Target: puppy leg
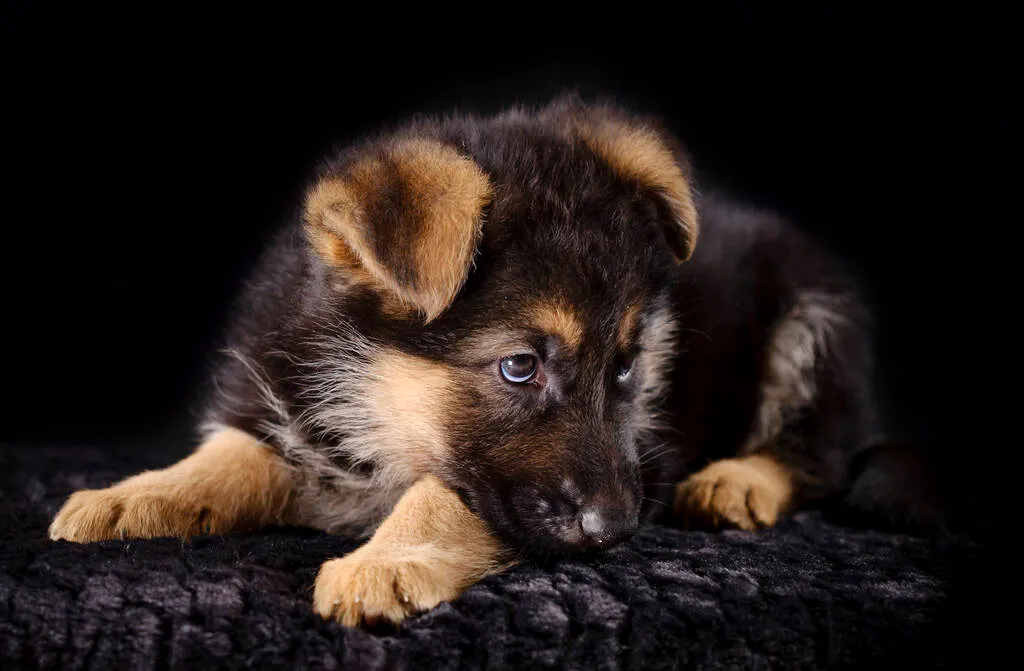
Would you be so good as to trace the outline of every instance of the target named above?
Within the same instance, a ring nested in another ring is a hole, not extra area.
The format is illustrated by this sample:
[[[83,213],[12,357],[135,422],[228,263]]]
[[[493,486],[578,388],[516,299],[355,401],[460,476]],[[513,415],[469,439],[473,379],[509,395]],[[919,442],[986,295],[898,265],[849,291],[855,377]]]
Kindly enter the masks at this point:
[[[201,533],[221,533],[254,528],[282,521],[292,487],[291,473],[285,463],[270,449],[248,434],[235,429],[224,429],[212,436],[191,455],[166,469],[144,472],[105,489],[80,491],[73,494],[58,513],[49,529],[50,539],[86,542],[120,538],[185,537]]]
[[[740,458],[720,460],[709,465],[680,484],[676,489],[675,510],[686,526],[730,526],[746,530],[751,530],[774,525],[780,514],[790,508],[794,497],[794,478],[788,468],[771,455],[756,454]]]
[[[482,522],[466,507],[458,496],[433,476],[425,476],[416,482],[402,497],[389,515],[366,544],[345,557],[328,561],[322,565],[315,582],[314,608],[322,617],[336,619],[348,627],[385,620],[397,625],[408,616],[431,609],[443,601],[449,601],[487,574],[497,572],[511,564],[502,558],[501,547]]]
[[[761,401],[750,432],[737,457],[714,462],[677,486],[674,510],[683,521],[751,529],[773,525],[781,514],[805,502],[830,497],[843,488],[852,454],[873,434],[876,420],[868,376],[869,366],[868,336],[859,325],[858,306],[854,297],[814,292],[799,293],[792,308],[779,320],[770,339],[764,374],[760,383]]]

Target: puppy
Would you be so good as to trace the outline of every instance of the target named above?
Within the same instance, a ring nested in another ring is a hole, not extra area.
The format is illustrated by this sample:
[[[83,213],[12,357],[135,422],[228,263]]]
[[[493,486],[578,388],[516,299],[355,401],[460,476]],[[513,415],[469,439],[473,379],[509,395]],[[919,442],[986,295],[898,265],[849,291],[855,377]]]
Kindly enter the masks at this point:
[[[870,378],[869,316],[848,273],[782,219],[710,196],[698,199],[685,150],[661,125],[611,105],[589,105],[571,96],[534,110],[517,109],[492,118],[423,119],[339,152],[322,165],[297,216],[282,229],[256,269],[234,315],[198,449],[175,465],[71,496],[51,524],[50,537],[74,542],[231,532],[279,524],[297,524],[368,539],[356,552],[324,563],[315,582],[314,608],[348,626],[383,620],[393,623],[455,597],[470,584],[539,552],[579,552],[609,548],[663,512],[684,525],[751,530],[772,525],[793,508],[854,491],[850,463],[870,445],[878,429]]]

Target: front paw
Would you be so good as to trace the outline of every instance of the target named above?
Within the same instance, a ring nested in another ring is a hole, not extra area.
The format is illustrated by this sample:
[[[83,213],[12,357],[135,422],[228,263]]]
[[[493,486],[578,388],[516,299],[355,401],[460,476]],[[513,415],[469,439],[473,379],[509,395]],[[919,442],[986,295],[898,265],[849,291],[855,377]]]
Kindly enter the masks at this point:
[[[323,564],[315,580],[314,597],[314,609],[324,618],[337,620],[345,626],[374,625],[384,620],[396,626],[409,616],[432,609],[442,602],[453,600],[463,589],[462,573],[455,567],[442,563],[431,563],[429,556],[416,557],[423,549],[385,552],[375,549],[371,543],[345,557],[328,561]]]
[[[674,509],[686,526],[732,527],[749,531],[774,525],[791,500],[792,486],[784,471],[776,464],[757,457],[717,461],[691,476],[677,487]]]
[[[56,516],[48,530],[51,540],[65,540],[81,543],[123,538],[187,537],[198,533],[215,532],[221,525],[220,515],[171,489],[158,486],[132,486],[117,485],[105,489],[95,490],[82,490],[72,494]]]

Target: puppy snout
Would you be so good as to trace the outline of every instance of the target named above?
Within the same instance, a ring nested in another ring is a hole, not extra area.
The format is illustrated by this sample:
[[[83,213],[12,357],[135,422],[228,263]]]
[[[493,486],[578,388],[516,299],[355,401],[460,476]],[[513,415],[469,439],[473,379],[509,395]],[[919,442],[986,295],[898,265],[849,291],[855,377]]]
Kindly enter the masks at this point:
[[[528,536],[531,545],[559,552],[574,553],[606,550],[630,537],[639,527],[639,492],[614,481],[589,491],[576,480],[565,477],[556,487],[545,491],[537,486],[526,486],[517,490],[515,498],[510,501],[512,509],[520,521],[521,532]]]
[[[635,511],[629,511],[622,507],[604,507],[590,506],[582,509],[579,515],[579,522],[582,539],[582,545],[587,548],[594,548],[605,549],[627,539],[636,531],[638,524],[638,517]]]

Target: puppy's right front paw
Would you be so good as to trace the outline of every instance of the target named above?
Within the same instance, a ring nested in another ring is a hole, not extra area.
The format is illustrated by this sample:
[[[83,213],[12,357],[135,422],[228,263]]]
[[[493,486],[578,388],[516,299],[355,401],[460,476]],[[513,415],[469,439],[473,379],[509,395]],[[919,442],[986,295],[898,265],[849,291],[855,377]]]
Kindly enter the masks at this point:
[[[127,538],[186,537],[197,533],[214,532],[222,525],[221,517],[211,510],[193,501],[186,500],[179,492],[158,486],[126,486],[122,484],[98,490],[82,490],[72,494],[56,516],[49,528],[49,535],[52,540],[65,540],[81,543]]]
[[[73,493],[58,512],[49,528],[49,535],[52,540],[65,540],[83,543],[116,538],[115,531],[117,523],[123,511],[122,499],[114,491],[114,487],[100,490],[83,490]]]

